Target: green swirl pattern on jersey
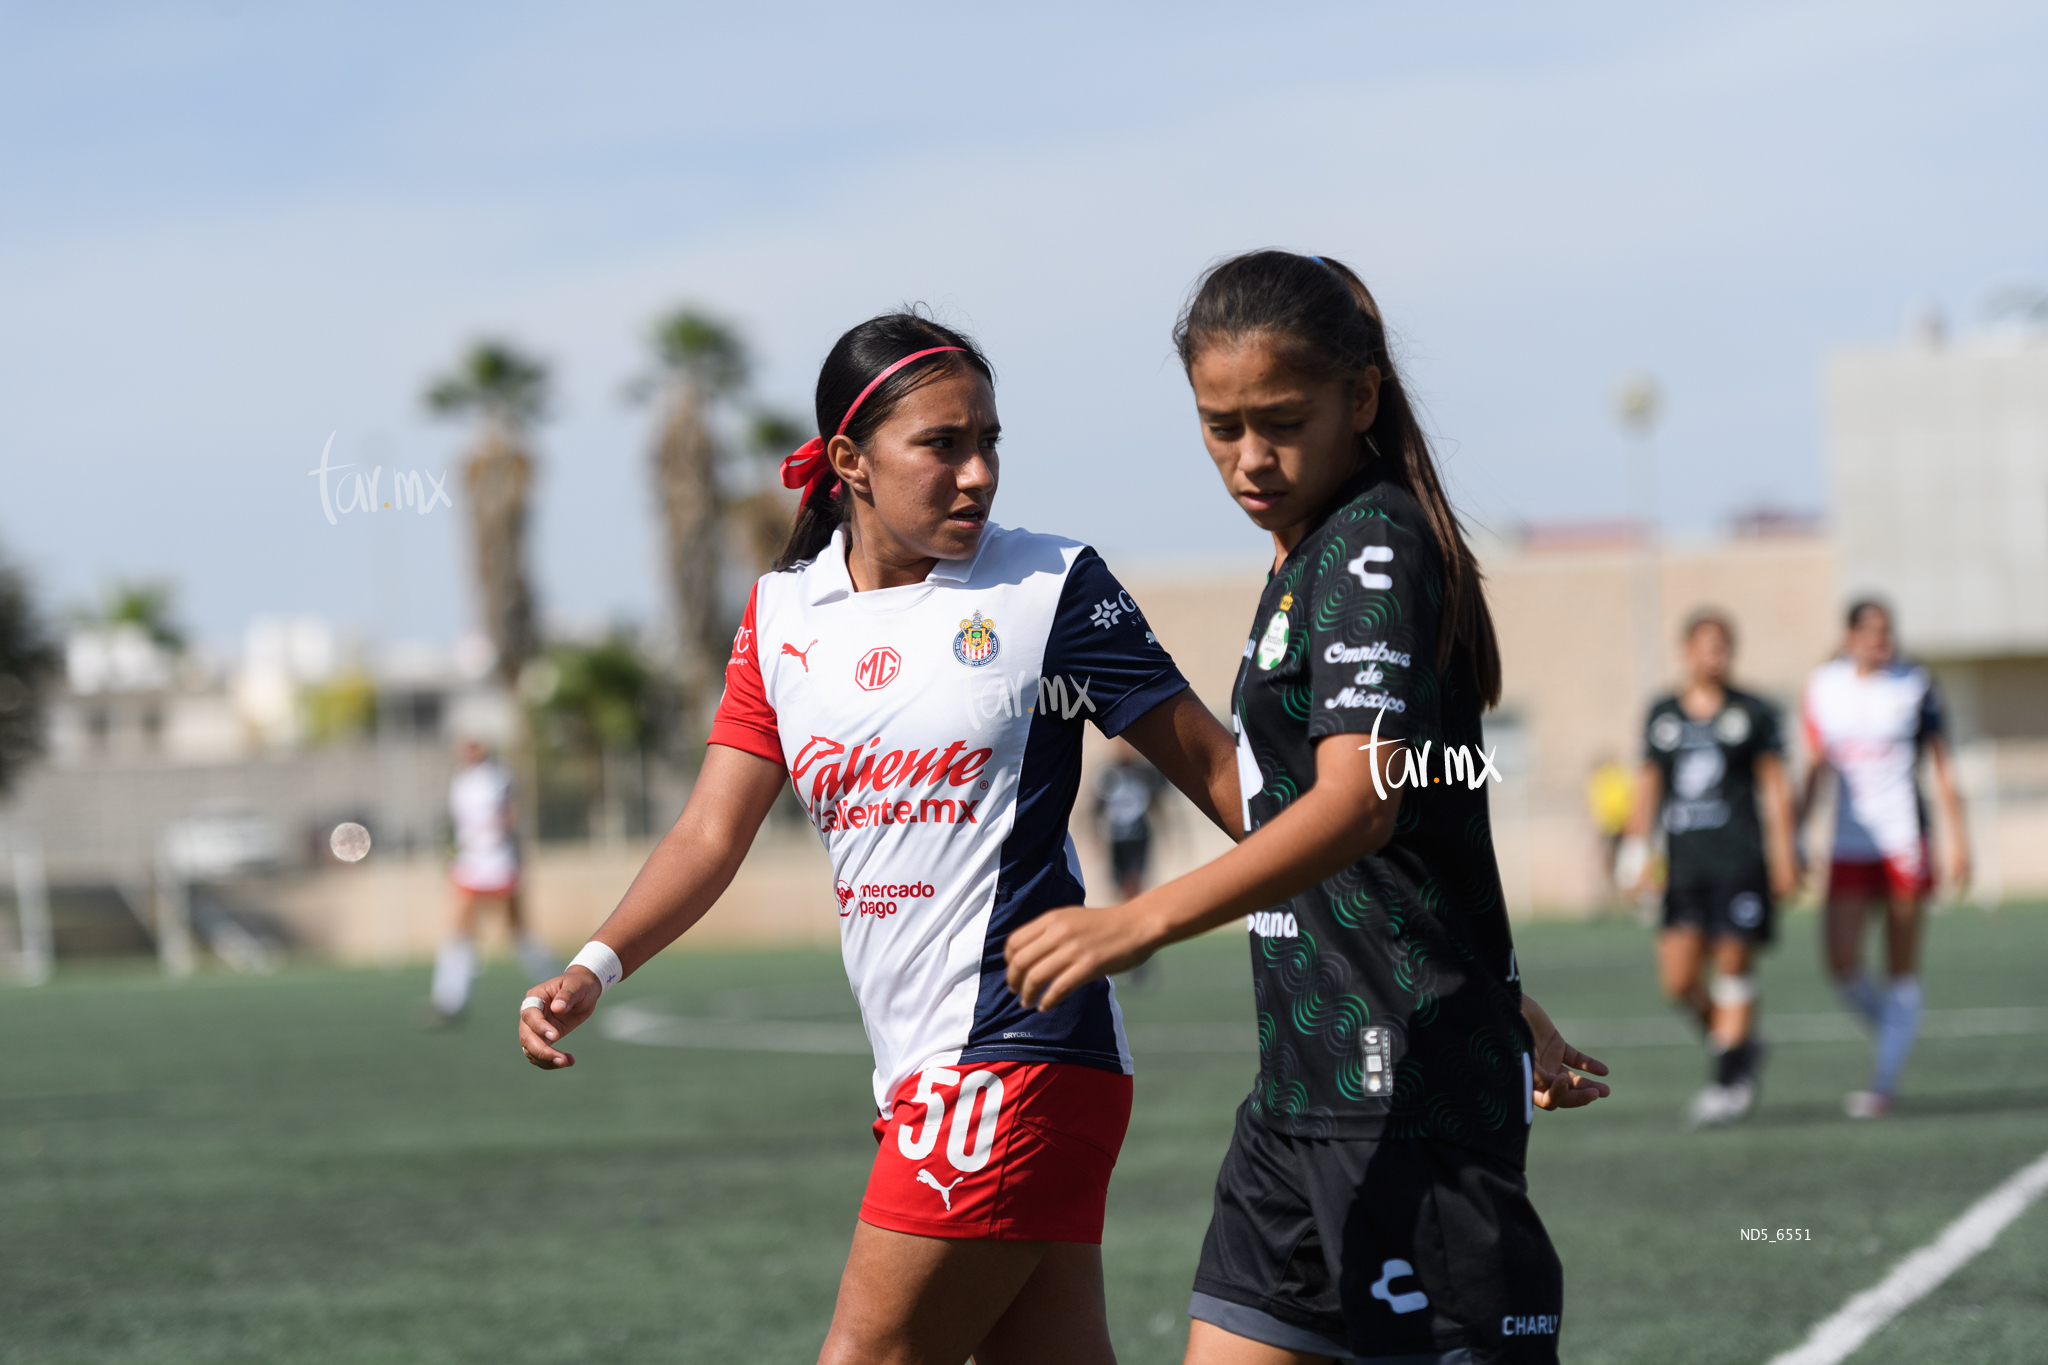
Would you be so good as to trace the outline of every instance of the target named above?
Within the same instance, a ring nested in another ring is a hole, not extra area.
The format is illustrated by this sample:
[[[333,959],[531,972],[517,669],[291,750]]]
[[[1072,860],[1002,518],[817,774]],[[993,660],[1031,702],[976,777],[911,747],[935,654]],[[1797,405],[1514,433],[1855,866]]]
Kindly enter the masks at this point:
[[[1288,901],[1267,923],[1272,935],[1250,934],[1261,1062],[1252,1110],[1280,1130],[1308,1136],[1419,1137],[1483,1148],[1519,1162],[1527,1139],[1523,1063],[1528,1044],[1487,813],[1487,791],[1446,778],[1444,746],[1482,747],[1476,680],[1462,647],[1438,670],[1437,634],[1446,595],[1441,562],[1420,509],[1404,490],[1366,477],[1355,480],[1268,582],[1250,633],[1261,640],[1284,609],[1285,653],[1243,662],[1232,704],[1263,781],[1251,803],[1254,825],[1272,819],[1315,782],[1315,743],[1331,734],[1365,735],[1379,718],[1382,739],[1430,745],[1428,765],[1413,764],[1419,786],[1404,788],[1390,844]],[[1388,1049],[1387,1088],[1367,1091],[1364,1036],[1372,1028]]]

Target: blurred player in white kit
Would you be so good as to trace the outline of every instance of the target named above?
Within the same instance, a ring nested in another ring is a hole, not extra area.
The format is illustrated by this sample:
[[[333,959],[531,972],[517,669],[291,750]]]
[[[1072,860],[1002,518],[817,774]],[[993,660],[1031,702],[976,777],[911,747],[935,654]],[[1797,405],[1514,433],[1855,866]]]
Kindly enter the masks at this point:
[[[457,896],[452,930],[437,952],[429,999],[440,1022],[451,1022],[463,1012],[479,964],[474,939],[479,906],[486,901],[504,904],[516,956],[529,981],[546,980],[561,971],[560,961],[524,927],[520,903],[520,862],[513,805],[511,774],[477,740],[464,740],[458,750],[460,765],[450,787],[450,808],[456,848],[450,874]]]
[[[1864,598],[1850,607],[1842,653],[1812,673],[1802,699],[1802,720],[1814,761],[1801,803],[1800,822],[1815,809],[1820,784],[1831,774],[1837,781],[1836,825],[1826,897],[1824,938],[1828,964],[1842,997],[1876,1033],[1869,1087],[1846,1096],[1845,1111],[1852,1119],[1878,1119],[1890,1112],[1898,1081],[1919,1032],[1922,1004],[1918,965],[1925,898],[1935,887],[1929,811],[1917,781],[1922,757],[1949,836],[1946,842],[1948,884],[1957,895],[1968,887],[1971,869],[1962,806],[1947,745],[1945,720],[1929,669],[1897,658],[1890,609],[1880,601]],[[1864,970],[1862,944],[1871,919],[1883,920],[1888,979],[1881,985]]]

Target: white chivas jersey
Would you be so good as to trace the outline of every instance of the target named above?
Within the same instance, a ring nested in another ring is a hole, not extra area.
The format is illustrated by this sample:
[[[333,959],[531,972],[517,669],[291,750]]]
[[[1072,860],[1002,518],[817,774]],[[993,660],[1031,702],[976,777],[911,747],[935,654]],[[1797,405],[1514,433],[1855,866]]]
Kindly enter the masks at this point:
[[[900,1082],[924,1067],[999,1060],[1078,1062],[1128,1073],[1130,1057],[1112,987],[1098,981],[1044,1014],[1024,1009],[1004,982],[1006,934],[1045,910],[1082,901],[1085,893],[1067,827],[1079,780],[1083,721],[1112,736],[1188,685],[1095,551],[1070,540],[989,525],[970,561],[941,561],[922,584],[855,593],[846,565],[844,529],[814,562],[758,579],[735,641],[711,741],[782,762],[834,865],[844,960],[875,1056],[874,1094],[885,1116]]]
[[[1810,677],[1803,696],[1802,713],[1809,751],[1835,768],[1841,781],[1833,856],[1844,861],[1905,860],[1913,869],[1919,868],[1927,821],[1914,780],[1921,743],[1942,731],[1942,716],[1928,669],[1896,661],[1859,677],[1852,661],[1840,657],[1820,667]]]
[[[451,781],[450,806],[456,849],[451,875],[462,885],[479,891],[512,887],[519,874],[518,850],[511,819],[512,783],[510,772],[494,760],[487,760],[461,769]]]

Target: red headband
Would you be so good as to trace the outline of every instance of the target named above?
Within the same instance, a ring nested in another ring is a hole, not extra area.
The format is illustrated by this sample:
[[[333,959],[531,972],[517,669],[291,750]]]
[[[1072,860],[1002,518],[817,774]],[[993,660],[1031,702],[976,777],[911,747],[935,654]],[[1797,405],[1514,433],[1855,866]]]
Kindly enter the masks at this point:
[[[812,487],[830,474],[831,466],[824,457],[826,442],[822,437],[814,437],[785,459],[781,466],[781,481],[786,488],[803,489],[803,498],[808,499]],[[884,380],[913,362],[930,355],[945,352],[964,352],[966,348],[958,346],[939,346],[912,353],[889,365],[871,380],[851,404],[839,424],[835,435],[842,435],[865,400]]]

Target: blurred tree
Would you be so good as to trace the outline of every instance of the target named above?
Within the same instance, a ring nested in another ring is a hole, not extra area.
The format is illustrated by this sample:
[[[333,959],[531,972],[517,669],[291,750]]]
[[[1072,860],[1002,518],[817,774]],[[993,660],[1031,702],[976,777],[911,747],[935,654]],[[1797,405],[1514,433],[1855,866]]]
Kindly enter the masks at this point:
[[[328,682],[305,689],[301,699],[309,738],[316,744],[368,735],[375,727],[377,714],[377,695],[373,679],[359,667],[342,672]]]
[[[176,620],[173,608],[174,590],[168,582],[158,580],[141,582],[116,582],[108,591],[105,604],[93,623],[106,626],[133,625],[139,627],[158,645],[173,654],[181,653],[186,643],[186,633]]]
[[[616,629],[597,643],[558,642],[529,671],[521,689],[539,714],[542,743],[543,800],[559,805],[568,788],[589,814],[588,825],[610,842],[624,837],[645,824],[644,755],[659,700],[657,679],[631,631]]]
[[[35,604],[27,577],[12,565],[0,561],[0,793],[7,792],[44,749],[43,689],[59,670],[61,658],[55,638]]]
[[[675,616],[679,676],[690,741],[703,731],[711,702],[717,694],[729,638],[718,608],[722,533],[718,481],[719,443],[714,424],[715,409],[732,401],[747,383],[749,363],[744,345],[732,327],[703,313],[681,308],[659,323],[651,338],[658,370],[640,391],[657,393],[662,406],[652,465],[666,534],[669,589]]]
[[[516,683],[521,669],[538,651],[534,601],[525,555],[527,515],[534,466],[528,447],[531,429],[545,414],[549,377],[545,365],[503,342],[484,342],[471,347],[454,372],[432,383],[424,399],[436,414],[472,414],[479,420],[476,442],[462,469],[468,494],[473,553],[486,630],[496,651],[495,675],[508,686]]]
[[[761,408],[751,416],[747,433],[748,451],[766,467],[751,494],[739,499],[731,510],[744,535],[755,575],[766,572],[787,542],[797,509],[797,493],[782,488],[773,466],[808,439],[808,424],[786,413]]]

